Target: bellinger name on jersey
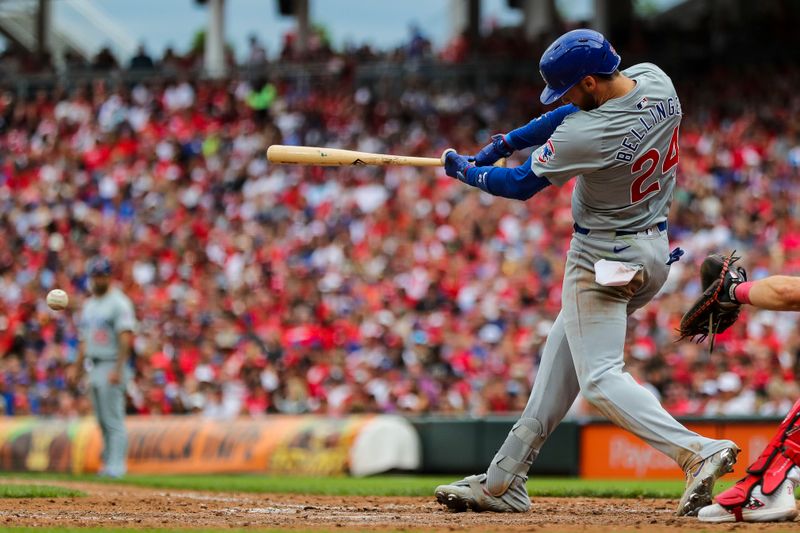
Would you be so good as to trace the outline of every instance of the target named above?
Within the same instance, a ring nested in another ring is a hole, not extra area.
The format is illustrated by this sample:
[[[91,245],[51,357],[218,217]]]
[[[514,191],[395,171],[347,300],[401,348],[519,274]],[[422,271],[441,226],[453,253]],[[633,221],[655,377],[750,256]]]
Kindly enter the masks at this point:
[[[615,155],[615,159],[626,162],[632,161],[633,157],[640,146],[642,141],[650,132],[654,127],[669,117],[682,114],[680,103],[677,97],[670,97],[665,101],[658,101],[652,102],[644,98],[637,104],[637,108],[642,109],[646,109],[647,112],[644,116],[637,118],[642,127],[640,131],[633,127],[628,131],[632,137],[625,136],[620,144],[622,148]]]

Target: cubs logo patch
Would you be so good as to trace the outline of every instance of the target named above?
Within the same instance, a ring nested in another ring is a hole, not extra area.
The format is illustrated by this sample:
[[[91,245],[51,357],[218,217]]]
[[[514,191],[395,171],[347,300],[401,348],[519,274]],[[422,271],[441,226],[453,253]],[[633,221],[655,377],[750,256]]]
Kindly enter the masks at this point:
[[[537,159],[540,163],[545,164],[555,155],[555,149],[553,144],[551,140],[547,140],[547,142],[539,148]]]

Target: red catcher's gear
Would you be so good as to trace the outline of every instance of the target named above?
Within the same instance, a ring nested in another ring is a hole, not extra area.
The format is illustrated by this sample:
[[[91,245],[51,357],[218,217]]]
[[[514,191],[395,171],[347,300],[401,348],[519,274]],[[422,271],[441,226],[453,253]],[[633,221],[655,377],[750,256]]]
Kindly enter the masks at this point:
[[[755,462],[747,468],[747,476],[739,481],[732,487],[718,495],[716,499],[717,503],[732,511],[738,521],[742,521],[742,509],[749,501],[753,488],[760,483],[763,495],[770,495],[774,493],[787,477],[790,470],[795,466],[800,466],[800,400],[798,400],[780,426],[778,431]]]

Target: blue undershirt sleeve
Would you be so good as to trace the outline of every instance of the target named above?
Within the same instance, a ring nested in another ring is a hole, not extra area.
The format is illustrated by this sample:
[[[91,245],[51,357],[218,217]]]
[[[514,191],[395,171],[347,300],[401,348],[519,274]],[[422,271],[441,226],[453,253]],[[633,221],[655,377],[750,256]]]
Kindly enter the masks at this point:
[[[531,167],[531,157],[523,165],[513,168],[506,168],[489,166],[485,167],[471,167],[467,169],[467,183],[483,190],[493,195],[512,199],[527,200],[551,184],[546,178],[535,175]]]
[[[580,109],[572,104],[568,104],[542,115],[523,126],[512,131],[505,135],[506,142],[515,150],[519,150],[534,146],[539,146],[545,143],[555,130],[559,126],[566,116],[578,111]]]

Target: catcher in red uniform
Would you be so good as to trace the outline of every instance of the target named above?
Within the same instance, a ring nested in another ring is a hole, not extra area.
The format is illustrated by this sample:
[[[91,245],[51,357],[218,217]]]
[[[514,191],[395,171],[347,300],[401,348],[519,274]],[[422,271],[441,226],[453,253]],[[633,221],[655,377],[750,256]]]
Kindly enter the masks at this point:
[[[793,520],[798,514],[794,492],[800,484],[800,400],[798,399],[759,458],[747,468],[747,476],[716,497],[716,503],[700,509],[698,519],[705,522],[763,522]],[[732,254],[727,256],[716,254],[707,257],[701,268],[703,293],[682,318],[680,328],[681,338],[697,338],[700,342],[709,336],[713,347],[714,336],[731,326],[738,317],[741,305],[748,304],[763,309],[781,311],[800,311],[800,277],[772,276],[757,281],[747,282],[744,268],[733,266],[739,258]]]

